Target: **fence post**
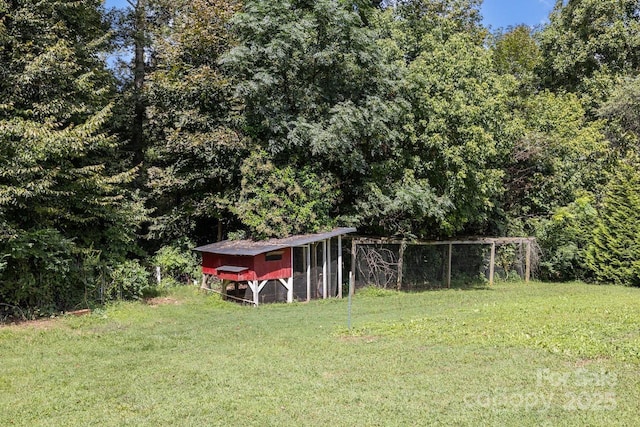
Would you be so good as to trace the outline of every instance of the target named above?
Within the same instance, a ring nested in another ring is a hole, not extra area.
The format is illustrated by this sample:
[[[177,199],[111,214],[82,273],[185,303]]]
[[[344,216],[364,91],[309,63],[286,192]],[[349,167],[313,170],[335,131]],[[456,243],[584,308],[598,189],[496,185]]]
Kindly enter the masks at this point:
[[[525,278],[525,282],[529,283],[531,271],[531,241],[532,240],[528,239],[526,245],[526,253]]]
[[[350,286],[349,294],[352,295],[354,292],[356,276],[357,250],[357,249],[356,238],[352,239],[351,248],[351,268],[350,275],[351,273],[350,281],[352,281],[354,286]]]
[[[493,242],[491,244],[491,248],[489,274],[489,280],[490,286],[494,284],[495,261],[496,244],[497,243]]]
[[[396,287],[398,291],[400,291],[402,287],[403,271],[403,264],[404,252],[406,245],[406,243],[404,239],[403,239],[400,245],[399,252],[399,256],[397,270],[397,282]]]

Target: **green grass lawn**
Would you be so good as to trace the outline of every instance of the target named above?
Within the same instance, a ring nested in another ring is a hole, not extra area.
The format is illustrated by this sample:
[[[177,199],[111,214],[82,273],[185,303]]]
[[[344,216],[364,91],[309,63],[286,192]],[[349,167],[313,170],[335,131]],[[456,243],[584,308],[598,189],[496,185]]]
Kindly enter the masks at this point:
[[[120,303],[86,316],[0,327],[0,425],[103,425],[346,425],[536,425],[637,425],[640,408],[640,289],[579,284],[501,283],[487,289],[429,291],[421,293],[359,292],[353,300],[353,330],[347,330],[347,300],[314,301],[308,304],[274,304],[257,308],[237,306],[191,288],[176,289],[163,304]]]

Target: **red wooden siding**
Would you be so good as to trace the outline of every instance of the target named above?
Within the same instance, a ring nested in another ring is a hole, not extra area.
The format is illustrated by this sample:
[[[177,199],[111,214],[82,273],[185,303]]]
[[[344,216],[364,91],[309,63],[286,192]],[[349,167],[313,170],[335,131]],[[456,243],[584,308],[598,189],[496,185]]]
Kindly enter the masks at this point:
[[[254,257],[254,270],[258,280],[272,280],[291,277],[292,273],[291,258],[291,252],[292,248],[288,247],[281,250],[282,252],[282,256],[281,260],[267,261],[266,258],[267,253],[259,254]]]
[[[261,280],[272,280],[291,277],[292,270],[291,263],[291,247],[281,249],[282,255],[281,260],[267,261],[265,253],[254,256],[224,255],[208,253],[202,253],[202,270],[204,274],[214,275],[224,280],[238,281]],[[246,267],[247,270],[237,273],[217,271],[217,267],[228,265],[229,266]]]

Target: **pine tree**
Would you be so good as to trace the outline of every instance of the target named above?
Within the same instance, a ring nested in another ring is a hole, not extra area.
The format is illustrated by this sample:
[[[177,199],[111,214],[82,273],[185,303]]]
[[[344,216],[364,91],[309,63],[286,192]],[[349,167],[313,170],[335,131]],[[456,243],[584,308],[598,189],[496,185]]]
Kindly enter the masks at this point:
[[[621,164],[606,190],[605,195],[598,213],[598,220],[587,256],[587,266],[592,270],[597,281],[636,286],[640,286],[640,190],[640,175],[637,161],[629,164]]]

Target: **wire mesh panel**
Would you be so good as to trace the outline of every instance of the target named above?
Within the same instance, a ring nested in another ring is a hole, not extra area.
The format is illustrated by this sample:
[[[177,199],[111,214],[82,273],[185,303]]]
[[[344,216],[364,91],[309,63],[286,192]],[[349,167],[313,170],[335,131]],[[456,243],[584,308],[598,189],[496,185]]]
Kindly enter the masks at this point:
[[[374,286],[382,288],[394,288],[397,282],[397,278],[399,254],[400,245],[390,244],[356,244],[356,251],[355,287]]]
[[[447,256],[444,246],[409,245],[404,249],[403,270],[403,281],[402,285],[409,289],[430,288],[442,285],[445,280]]]
[[[525,241],[516,243],[496,245],[495,268],[495,276],[503,280],[517,280],[526,276],[526,268],[527,250]],[[539,254],[539,247],[534,243],[530,253],[530,263],[533,270],[537,266]]]
[[[326,256],[324,255],[325,245],[322,241],[313,243],[306,246],[293,248],[293,299],[299,301],[305,301],[307,297],[307,291],[309,291],[309,299],[323,298],[325,294],[325,282],[323,278],[326,274],[326,298],[335,297],[338,293],[338,242],[335,238],[326,241]],[[269,280],[260,292],[259,303],[278,302],[287,302],[287,290],[279,280]],[[243,298],[253,301],[253,293],[247,286]],[[309,287],[307,283],[307,264],[309,268]]]
[[[370,286],[411,290],[429,289],[447,286],[465,286],[485,283],[491,281],[491,272],[496,277],[503,280],[516,279],[528,279],[530,272],[534,269],[537,258],[537,247],[531,238],[486,238],[478,241],[426,242],[393,242],[385,241],[377,242],[372,239],[361,241],[355,240],[356,259],[355,264],[355,283],[357,287]]]

